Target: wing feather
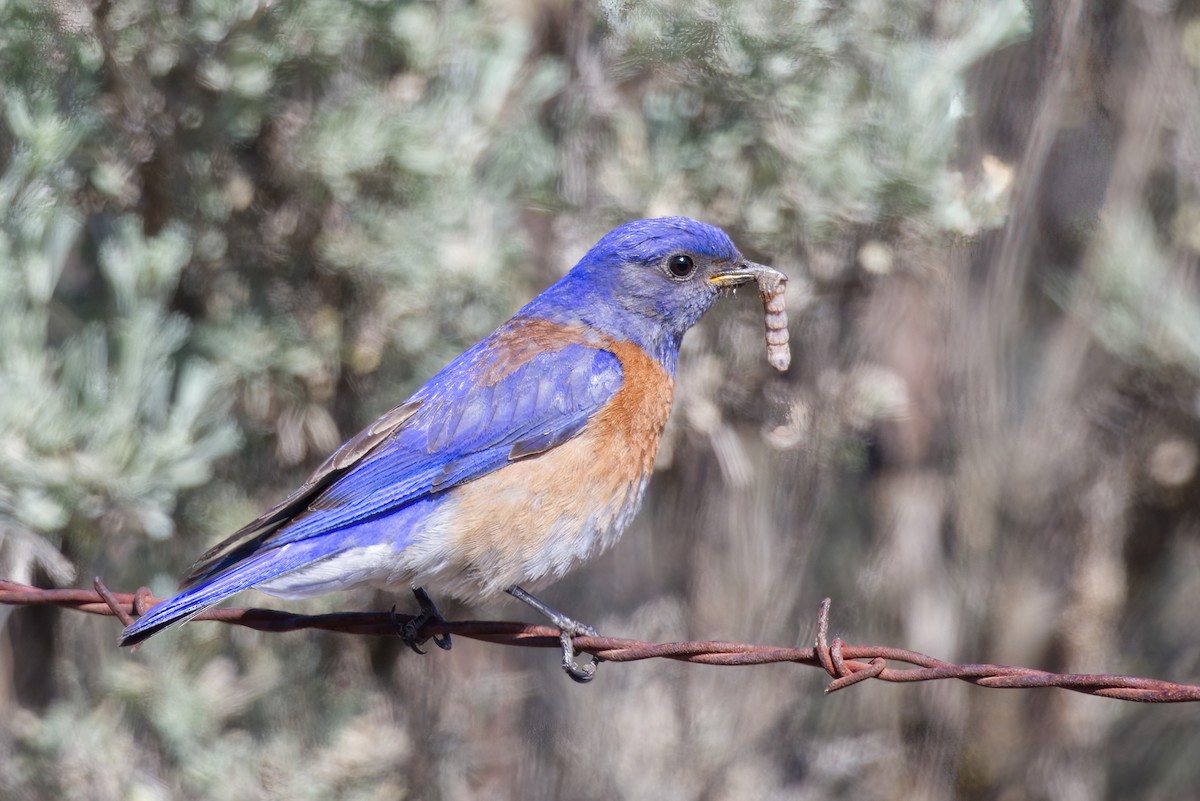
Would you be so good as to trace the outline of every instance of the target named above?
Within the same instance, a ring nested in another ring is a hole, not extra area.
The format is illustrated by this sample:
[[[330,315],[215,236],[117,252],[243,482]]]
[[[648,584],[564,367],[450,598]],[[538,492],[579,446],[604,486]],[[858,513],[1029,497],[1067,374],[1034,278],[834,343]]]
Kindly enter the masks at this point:
[[[246,551],[245,556],[256,550],[261,541],[316,502],[322,492],[357,463],[368,455],[390,437],[419,410],[421,402],[409,400],[391,409],[341,446],[328,458],[289,496],[199,557],[180,582],[181,588],[188,588],[213,572],[241,559],[234,557]]]

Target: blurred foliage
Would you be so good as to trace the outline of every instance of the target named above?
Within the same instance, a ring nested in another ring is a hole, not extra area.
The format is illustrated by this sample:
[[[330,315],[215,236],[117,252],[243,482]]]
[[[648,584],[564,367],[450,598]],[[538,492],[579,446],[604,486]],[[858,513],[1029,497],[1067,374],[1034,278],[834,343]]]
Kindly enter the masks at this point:
[[[1193,611],[1200,596],[1200,301],[1199,20],[1193,5],[974,0],[523,2],[0,0],[0,576],[62,585],[99,572],[116,588],[146,583],[165,594],[189,559],[290,490],[311,466],[560,274],[607,228],[634,217],[685,213],[726,227],[746,253],[790,272],[796,360],[788,378],[768,376],[755,304],[731,303],[690,335],[677,384],[677,406],[646,509],[620,547],[556,589],[562,607],[607,631],[651,637],[807,641],[810,611],[828,593],[847,617],[846,636],[923,649],[941,657],[1194,679],[1200,672]],[[0,611],[0,796],[7,798],[727,798],[922,797],[1177,797],[1199,785],[1196,732],[1180,717],[1059,696],[1047,703],[964,688],[858,688],[828,701],[793,669],[714,671],[675,665],[607,668],[587,691],[568,685],[545,654],[503,654],[467,643],[422,661],[388,643],[183,626],[130,658],[97,621]],[[315,610],[396,602],[363,595],[310,602]]]

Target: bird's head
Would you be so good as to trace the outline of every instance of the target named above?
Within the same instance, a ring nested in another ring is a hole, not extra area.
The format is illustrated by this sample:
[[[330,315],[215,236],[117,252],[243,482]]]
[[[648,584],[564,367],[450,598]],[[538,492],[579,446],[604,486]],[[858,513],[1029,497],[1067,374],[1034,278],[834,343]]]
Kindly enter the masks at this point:
[[[672,366],[682,335],[699,320],[724,291],[754,280],[764,267],[744,260],[728,236],[719,228],[681,216],[632,221],[611,231],[593,246],[564,280],[562,300],[570,300],[584,319],[611,334],[637,342]]]

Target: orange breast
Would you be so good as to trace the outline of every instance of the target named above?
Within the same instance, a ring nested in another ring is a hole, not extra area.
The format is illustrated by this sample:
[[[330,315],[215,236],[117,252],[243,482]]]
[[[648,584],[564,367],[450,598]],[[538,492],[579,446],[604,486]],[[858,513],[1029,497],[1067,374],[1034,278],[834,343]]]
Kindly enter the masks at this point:
[[[608,404],[595,414],[577,437],[545,453],[508,464],[501,469],[452,490],[455,499],[444,519],[452,557],[445,577],[454,583],[475,584],[480,594],[489,594],[513,584],[531,584],[563,575],[571,566],[615,542],[638,508],[671,407],[673,383],[668,373],[639,347],[627,342],[608,342],[605,347],[621,361],[624,383]],[[456,594],[476,594],[458,586]]]
[[[673,381],[669,374],[639,347],[629,342],[612,342],[607,349],[616,355],[622,365],[623,385],[613,398],[589,423],[589,431],[593,430],[600,443],[607,443],[608,447],[602,458],[615,474],[630,481],[650,473],[672,403]]]

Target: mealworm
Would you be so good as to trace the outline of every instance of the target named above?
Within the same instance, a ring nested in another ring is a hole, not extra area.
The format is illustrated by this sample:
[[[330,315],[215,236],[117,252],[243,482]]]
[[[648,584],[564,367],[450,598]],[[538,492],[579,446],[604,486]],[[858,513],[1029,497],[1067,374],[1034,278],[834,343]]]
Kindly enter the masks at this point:
[[[764,306],[768,363],[778,371],[786,371],[790,364],[789,339],[784,295],[788,278],[783,273],[770,269],[764,269],[756,276],[760,296]]]

